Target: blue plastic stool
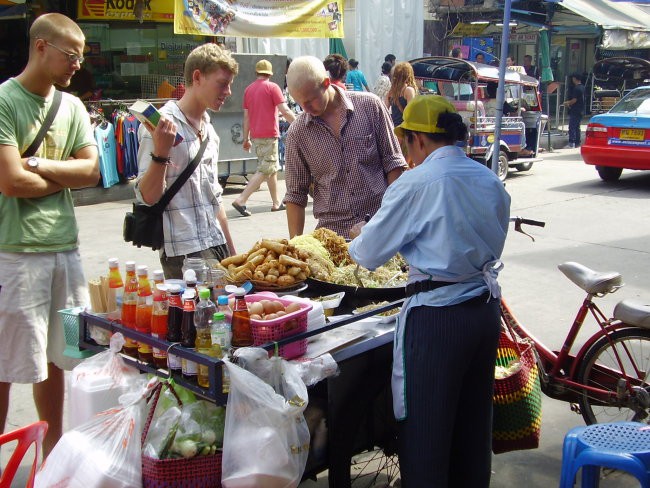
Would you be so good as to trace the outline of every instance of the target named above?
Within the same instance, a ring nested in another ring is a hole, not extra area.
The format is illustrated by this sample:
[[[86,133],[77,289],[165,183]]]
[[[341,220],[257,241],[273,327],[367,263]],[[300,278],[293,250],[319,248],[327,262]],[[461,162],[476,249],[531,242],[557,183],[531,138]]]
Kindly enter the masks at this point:
[[[625,471],[636,477],[644,488],[650,488],[650,425],[634,422],[617,422],[600,424],[574,428],[567,433],[564,439],[560,488],[572,488],[578,471],[582,468],[582,488],[598,487],[600,467],[606,467]]]

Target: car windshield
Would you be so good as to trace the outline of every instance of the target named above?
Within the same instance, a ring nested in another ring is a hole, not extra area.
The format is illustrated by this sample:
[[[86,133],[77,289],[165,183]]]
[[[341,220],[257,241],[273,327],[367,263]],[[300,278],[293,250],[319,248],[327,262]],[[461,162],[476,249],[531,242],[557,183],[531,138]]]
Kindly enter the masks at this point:
[[[635,90],[619,101],[610,111],[610,113],[622,113],[620,114],[634,113],[640,115],[650,115],[650,88],[647,89]]]

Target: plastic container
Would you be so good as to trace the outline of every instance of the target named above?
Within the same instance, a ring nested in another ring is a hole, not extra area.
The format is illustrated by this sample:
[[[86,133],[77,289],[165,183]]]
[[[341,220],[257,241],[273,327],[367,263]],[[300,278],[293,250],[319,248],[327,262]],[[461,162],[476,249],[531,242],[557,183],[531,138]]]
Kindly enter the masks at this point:
[[[248,295],[245,298],[247,303],[257,302],[263,300],[273,300],[281,302],[285,307],[292,303],[298,303],[301,307],[299,311],[292,312],[279,318],[271,320],[250,320],[254,342],[253,346],[258,346],[290,337],[306,331],[308,324],[308,313],[312,308],[312,304],[301,301],[290,300],[283,297],[278,297],[272,293],[264,292],[263,293]],[[279,355],[286,359],[291,359],[304,355],[307,349],[307,339],[304,339],[279,347]],[[227,316],[230,320],[233,314],[229,312]],[[273,350],[269,352],[273,355]]]
[[[64,355],[71,358],[80,359],[87,358],[96,354],[94,351],[88,350],[79,350],[79,314],[85,309],[82,307],[76,307],[74,308],[64,309],[57,311],[61,316],[64,329],[65,345]]]

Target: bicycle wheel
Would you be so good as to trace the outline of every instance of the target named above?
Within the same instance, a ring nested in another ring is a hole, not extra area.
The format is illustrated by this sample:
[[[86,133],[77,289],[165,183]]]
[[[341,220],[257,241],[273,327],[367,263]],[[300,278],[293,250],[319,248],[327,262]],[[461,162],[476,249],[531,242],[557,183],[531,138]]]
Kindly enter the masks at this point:
[[[588,424],[630,420],[649,421],[647,400],[650,389],[650,330],[638,328],[618,329],[611,334],[597,340],[586,352],[579,371],[578,378],[583,384],[603,389],[613,393],[609,400],[604,396],[585,391],[581,395],[579,403],[584,420]],[[623,375],[616,356],[620,359],[624,373],[637,391],[629,392],[626,386],[626,391],[620,400],[616,396],[618,381]]]

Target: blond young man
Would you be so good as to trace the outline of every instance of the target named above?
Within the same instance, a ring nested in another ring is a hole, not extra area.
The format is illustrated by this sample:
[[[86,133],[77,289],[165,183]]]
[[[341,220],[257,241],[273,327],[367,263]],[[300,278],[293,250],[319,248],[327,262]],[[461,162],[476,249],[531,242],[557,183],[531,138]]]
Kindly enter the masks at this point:
[[[238,64],[228,51],[212,43],[199,46],[190,53],[185,63],[184,73],[186,90],[180,101],[170,101],[160,109],[162,116],[158,126],[153,130],[143,125],[139,128],[138,175],[135,194],[139,200],[148,205],[154,205],[197,154],[203,141],[208,140],[205,151],[197,168],[168,204],[163,215],[164,246],[160,254],[160,261],[166,278],[182,278],[182,265],[186,256],[221,259],[235,253],[235,249],[222,200],[223,189],[218,182],[218,167],[219,140],[206,110],[219,111],[231,93],[231,85],[238,71]],[[177,132],[182,135],[183,141],[174,147]]]
[[[39,417],[48,422],[49,428],[44,443],[44,456],[48,455],[62,434],[64,394],[64,370],[75,365],[62,355],[65,345],[62,326],[56,310],[88,304],[88,295],[78,250],[78,232],[70,189],[96,185],[99,178],[98,155],[87,111],[77,97],[64,93],[55,118],[34,157],[27,158],[22,155],[35,138],[54,99],[56,85],[66,88],[83,61],[85,38],[80,28],[69,18],[56,12],[37,17],[30,29],[29,63],[21,73],[0,85],[0,417],[0,432],[5,428],[11,383],[33,383],[33,394]]]

